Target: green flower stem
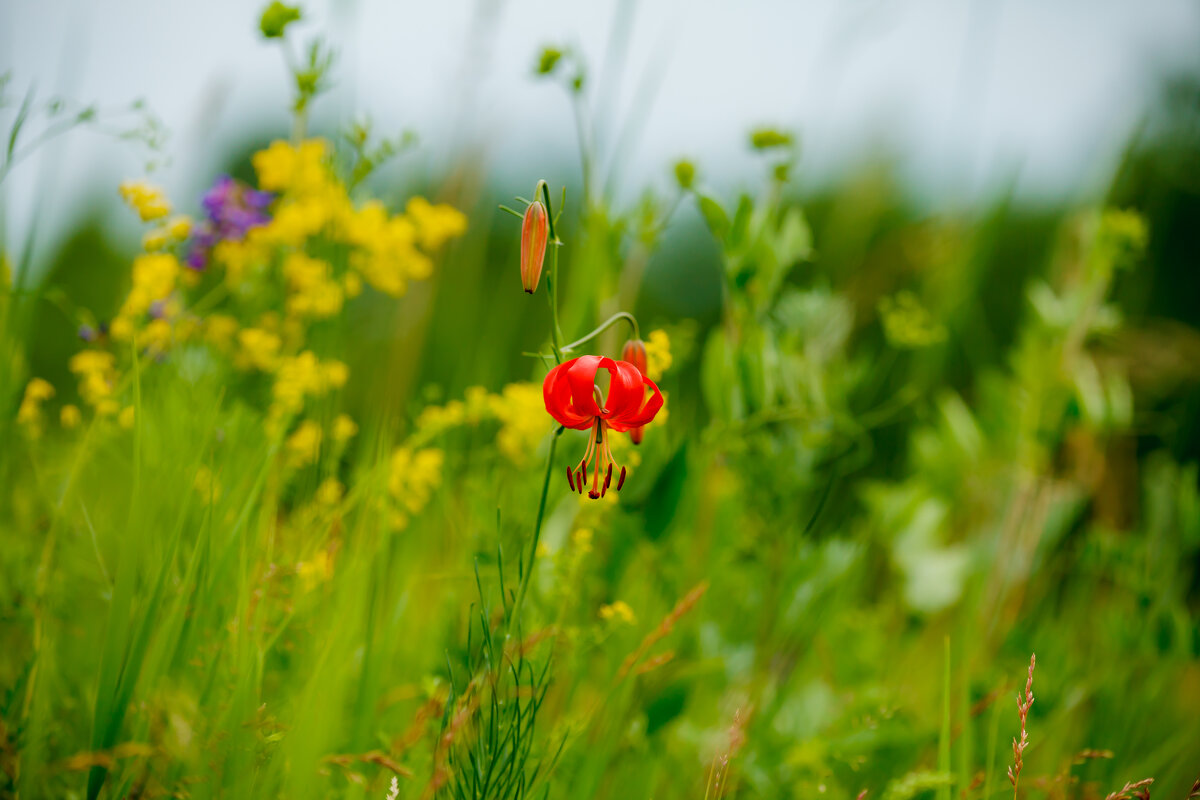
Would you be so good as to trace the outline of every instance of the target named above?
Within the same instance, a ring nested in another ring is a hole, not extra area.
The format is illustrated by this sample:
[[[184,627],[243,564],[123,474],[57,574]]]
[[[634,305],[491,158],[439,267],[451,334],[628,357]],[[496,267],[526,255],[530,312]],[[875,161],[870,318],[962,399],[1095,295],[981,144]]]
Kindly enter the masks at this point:
[[[527,565],[522,572],[518,591],[508,621],[508,627],[510,631],[514,622],[518,619],[531,577],[534,568],[547,501],[557,442],[565,429],[560,425],[555,432],[550,445],[532,541]]]
[[[561,348],[562,353],[571,353],[574,349],[599,335],[619,321],[624,320],[631,326],[633,338],[640,339],[639,327],[635,317],[630,313],[622,311],[615,314],[609,318],[599,326],[581,338]]]

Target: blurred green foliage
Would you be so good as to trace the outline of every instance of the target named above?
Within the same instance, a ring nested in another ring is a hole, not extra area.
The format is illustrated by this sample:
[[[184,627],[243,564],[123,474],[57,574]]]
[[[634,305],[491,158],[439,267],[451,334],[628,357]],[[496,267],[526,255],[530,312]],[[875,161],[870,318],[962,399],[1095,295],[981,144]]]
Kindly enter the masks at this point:
[[[1029,653],[1038,653],[1021,795],[1100,798],[1129,781],[1155,776],[1155,794],[1184,798],[1200,763],[1200,317],[1195,259],[1200,212],[1194,84],[1177,85],[1157,132],[1133,146],[1100,208],[1030,209],[1004,198],[988,208],[931,216],[910,202],[885,168],[869,168],[816,195],[793,183],[800,146],[790,132],[755,131],[764,176],[733,197],[706,188],[701,164],[674,167],[678,189],[621,206],[585,166],[561,219],[564,333],[569,341],[624,307],[670,339],[666,418],[650,426],[619,502],[589,503],[559,485],[583,438],[560,436],[542,539],[522,616],[513,620],[512,599],[536,514],[552,426],[523,460],[499,445],[504,421],[481,416],[429,432],[429,408],[471,407],[471,386],[491,392],[544,376],[542,362],[521,354],[548,349],[549,308],[519,291],[516,224],[493,210],[508,188],[460,180],[426,188],[469,214],[468,233],[402,301],[363,293],[321,331],[349,367],[350,383],[312,414],[349,413],[362,431],[345,453],[294,473],[282,470],[282,438],[268,430],[259,385],[232,370],[201,370],[180,351],[133,361],[136,420],[130,431],[103,420],[34,437],[16,422],[29,377],[46,378],[69,400],[76,325],[114,318],[129,285],[129,258],[107,235],[102,208],[65,241],[38,286],[14,285],[3,297],[0,548],[0,793],[6,796],[383,797],[394,774],[402,797],[858,797],[992,797],[1012,791],[1005,777]],[[419,441],[445,454],[439,482],[399,531],[388,519],[395,447]],[[563,75],[570,102],[581,102],[582,66],[570,52],[547,49],[537,71]],[[318,488],[330,474],[346,482],[345,501],[322,507]],[[596,352],[620,353],[615,329],[595,342]],[[364,171],[359,196],[383,191]]]

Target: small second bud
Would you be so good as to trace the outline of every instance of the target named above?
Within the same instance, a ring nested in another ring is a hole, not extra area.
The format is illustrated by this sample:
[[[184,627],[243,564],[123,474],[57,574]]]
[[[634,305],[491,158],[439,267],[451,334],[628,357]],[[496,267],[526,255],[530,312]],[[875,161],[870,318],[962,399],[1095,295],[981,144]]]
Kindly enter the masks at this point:
[[[647,368],[647,355],[644,342],[640,339],[631,339],[626,342],[622,349],[622,360],[632,364],[645,376]],[[644,425],[629,429],[628,434],[632,442],[636,445],[641,443],[644,433]],[[620,482],[623,482],[623,474]]]
[[[532,294],[536,291],[541,277],[548,238],[549,221],[546,207],[540,200],[536,200],[527,207],[523,220],[520,249],[520,264],[522,284],[525,292]]]

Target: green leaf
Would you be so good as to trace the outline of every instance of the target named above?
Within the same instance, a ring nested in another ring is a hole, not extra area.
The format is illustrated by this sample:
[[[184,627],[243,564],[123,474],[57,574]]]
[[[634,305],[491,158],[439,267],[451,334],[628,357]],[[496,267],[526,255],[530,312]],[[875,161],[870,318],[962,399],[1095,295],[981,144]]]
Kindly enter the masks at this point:
[[[726,235],[730,228],[730,224],[728,216],[724,210],[716,200],[706,195],[699,195],[698,200],[700,210],[714,236],[719,239],[724,240]]]

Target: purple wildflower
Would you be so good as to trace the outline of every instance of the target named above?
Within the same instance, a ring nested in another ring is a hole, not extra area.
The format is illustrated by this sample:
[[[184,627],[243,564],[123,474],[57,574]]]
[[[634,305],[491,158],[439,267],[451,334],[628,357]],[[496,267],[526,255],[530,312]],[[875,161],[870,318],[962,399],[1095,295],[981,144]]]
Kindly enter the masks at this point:
[[[188,266],[199,271],[206,267],[211,249],[219,242],[225,240],[241,241],[249,230],[267,223],[270,219],[268,209],[275,197],[270,193],[253,189],[227,175],[221,175],[204,195],[201,202],[207,218],[194,232],[187,260]]]

